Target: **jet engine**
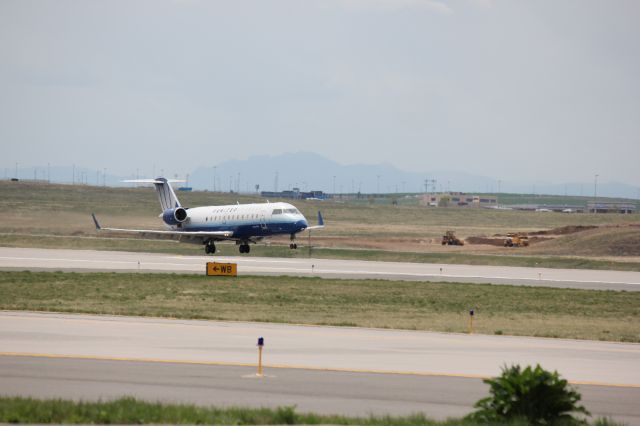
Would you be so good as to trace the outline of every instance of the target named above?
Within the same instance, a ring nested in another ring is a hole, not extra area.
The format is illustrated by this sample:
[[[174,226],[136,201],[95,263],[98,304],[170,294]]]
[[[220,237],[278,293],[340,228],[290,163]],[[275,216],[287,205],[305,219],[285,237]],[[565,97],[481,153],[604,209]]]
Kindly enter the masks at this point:
[[[182,207],[178,207],[174,209],[167,209],[162,213],[162,218],[165,223],[169,225],[176,225],[182,223],[186,221],[188,216],[186,209]]]

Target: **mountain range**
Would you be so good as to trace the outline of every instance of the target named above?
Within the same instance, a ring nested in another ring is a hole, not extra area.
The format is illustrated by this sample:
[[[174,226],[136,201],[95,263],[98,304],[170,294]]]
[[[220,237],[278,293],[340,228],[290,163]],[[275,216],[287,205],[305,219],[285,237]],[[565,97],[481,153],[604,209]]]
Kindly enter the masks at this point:
[[[404,193],[452,191],[488,193],[513,193],[534,194],[594,196],[595,182],[575,182],[557,183],[545,181],[511,181],[453,170],[434,170],[421,173],[402,170],[388,163],[376,164],[355,164],[343,165],[315,153],[298,152],[271,156],[256,155],[243,160],[231,160],[207,167],[199,167],[180,179],[189,179],[186,184],[196,190],[230,191],[248,193],[263,191],[279,191],[297,188],[303,191],[318,190],[330,193]],[[94,170],[81,167],[58,166],[23,168],[16,170],[21,179],[37,179],[63,183],[84,183],[92,185],[123,186],[122,179],[130,179],[136,175],[123,176],[106,173],[106,169]],[[640,188],[624,183],[603,181],[597,183],[597,196],[640,199]],[[5,169],[5,178],[14,177],[14,170]],[[151,178],[140,174],[140,178]]]

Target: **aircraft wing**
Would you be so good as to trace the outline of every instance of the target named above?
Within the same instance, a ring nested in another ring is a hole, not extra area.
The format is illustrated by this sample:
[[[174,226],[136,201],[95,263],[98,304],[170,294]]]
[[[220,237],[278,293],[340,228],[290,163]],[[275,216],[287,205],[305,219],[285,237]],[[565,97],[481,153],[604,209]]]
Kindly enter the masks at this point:
[[[322,229],[325,227],[324,222],[322,215],[320,211],[318,211],[318,225],[314,226],[310,226],[305,229],[308,231]]]
[[[151,236],[162,239],[169,239],[180,240],[185,239],[189,240],[202,241],[209,239],[224,240],[234,240],[232,231],[185,231],[163,230],[150,230],[134,229],[112,228],[105,228],[101,227],[94,213],[92,215],[93,221],[98,231],[105,231],[119,233],[130,233],[142,236]]]

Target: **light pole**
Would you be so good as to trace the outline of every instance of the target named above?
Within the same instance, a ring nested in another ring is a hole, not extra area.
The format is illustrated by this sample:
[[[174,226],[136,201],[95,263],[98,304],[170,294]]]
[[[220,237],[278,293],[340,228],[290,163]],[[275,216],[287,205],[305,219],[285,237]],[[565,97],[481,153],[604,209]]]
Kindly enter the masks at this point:
[[[597,212],[597,186],[598,174],[595,174],[594,183],[594,214],[598,213]]]

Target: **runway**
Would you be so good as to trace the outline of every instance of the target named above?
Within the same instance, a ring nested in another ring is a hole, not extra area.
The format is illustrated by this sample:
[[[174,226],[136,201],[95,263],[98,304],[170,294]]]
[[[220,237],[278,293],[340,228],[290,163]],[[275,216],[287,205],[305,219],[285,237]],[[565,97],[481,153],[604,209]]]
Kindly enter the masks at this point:
[[[203,274],[207,261],[233,262],[238,264],[238,274],[243,275],[276,275],[313,276],[329,278],[381,279],[504,284],[570,288],[612,290],[640,291],[640,272],[513,267],[385,262],[323,259],[303,259],[203,256],[184,256],[161,254],[106,251],[39,249],[0,247],[0,270],[46,270],[140,272],[168,272]]]
[[[90,399],[128,395],[154,399],[224,405],[242,403],[253,406],[297,405],[299,410],[358,415],[391,413],[404,414],[420,411],[437,418],[463,415],[471,411],[473,403],[487,392],[480,378],[496,375],[504,364],[540,364],[549,371],[555,369],[581,389],[587,408],[597,415],[612,415],[631,424],[640,424],[640,369],[640,345],[634,344],[500,336],[467,335],[351,328],[295,326],[273,324],[172,320],[165,319],[11,312],[1,312],[0,317],[0,393],[7,395],[59,396]],[[265,338],[266,379],[251,378],[257,359],[256,342],[258,335]]]

